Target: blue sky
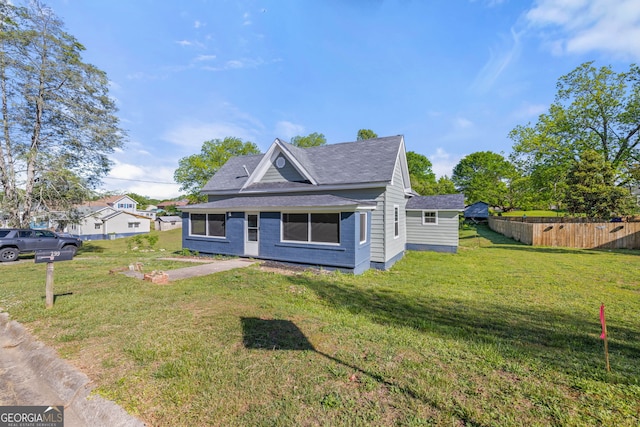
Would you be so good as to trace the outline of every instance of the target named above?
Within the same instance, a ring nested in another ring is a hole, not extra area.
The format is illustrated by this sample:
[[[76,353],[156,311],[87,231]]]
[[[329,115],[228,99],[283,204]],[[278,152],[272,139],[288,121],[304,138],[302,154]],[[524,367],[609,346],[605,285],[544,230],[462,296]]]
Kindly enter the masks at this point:
[[[193,0],[183,1],[121,0],[44,0],[66,24],[66,30],[87,47],[83,58],[106,72],[111,82],[111,94],[117,101],[122,127],[128,131],[127,147],[113,154],[114,167],[103,183],[106,190],[130,191],[155,198],[169,198],[180,194],[172,176],[180,158],[199,152],[204,140],[234,136],[256,143],[264,152],[276,137],[286,139],[319,131],[331,143],[355,141],[358,129],[370,128],[380,136],[403,134],[408,149],[429,157],[438,176],[448,175],[461,158],[473,152],[488,150],[509,155],[512,145],[507,133],[517,125],[535,121],[554,99],[557,79],[587,60],[625,72],[631,63],[640,62],[640,1],[634,0],[264,0]]]

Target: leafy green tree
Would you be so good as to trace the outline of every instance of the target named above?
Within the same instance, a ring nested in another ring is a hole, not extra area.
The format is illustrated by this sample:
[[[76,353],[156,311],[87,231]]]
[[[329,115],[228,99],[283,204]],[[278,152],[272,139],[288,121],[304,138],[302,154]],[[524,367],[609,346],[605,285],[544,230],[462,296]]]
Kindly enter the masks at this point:
[[[422,195],[430,195],[434,194],[434,188],[436,184],[435,175],[432,170],[432,163],[426,156],[412,151],[406,152],[407,162],[411,184],[413,190]]]
[[[514,207],[513,201],[508,197],[510,184],[518,175],[515,167],[501,155],[490,151],[476,152],[466,156],[457,164],[453,171],[452,180],[459,191],[464,193],[468,204],[482,201],[509,211]]]
[[[136,193],[127,193],[127,197],[128,196],[135,200],[138,204],[137,206],[139,210],[145,210],[149,205],[153,204],[151,200],[148,197],[140,195]]]
[[[200,190],[209,180],[226,162],[229,158],[243,155],[260,154],[259,148],[253,143],[248,141],[244,143],[241,139],[233,137],[226,137],[224,140],[216,139],[205,141],[202,146],[200,153],[185,157],[179,160],[179,164],[174,174],[174,180],[181,185],[180,190],[188,192],[190,201],[195,201],[202,200]]]
[[[325,145],[327,142],[325,137],[322,133],[318,133],[314,132],[306,136],[296,136],[291,139],[290,143],[295,146],[299,147],[304,148],[312,147]]]
[[[51,10],[35,0],[26,7],[16,7],[7,2],[0,3],[0,136],[0,185],[4,194],[0,208],[7,214],[12,225],[26,226],[34,215],[50,204],[51,189],[59,188],[58,183],[76,179],[84,185],[93,187],[110,168],[108,154],[123,144],[124,134],[119,127],[114,100],[108,96],[108,80],[105,73],[93,66],[82,61],[81,53],[85,48],[71,35],[63,31],[63,23]],[[74,197],[60,199],[57,208],[65,210],[72,209],[72,205],[64,205],[65,200],[72,201]]]
[[[610,163],[606,161],[600,153],[594,150],[585,150],[582,154],[580,160],[575,162],[571,168],[567,180],[568,191],[566,197],[567,210],[573,214],[585,214],[590,217],[608,219],[612,214],[616,215],[628,213],[631,207],[630,202],[630,192],[625,188],[616,186],[613,182],[615,174]]]
[[[378,135],[373,131],[369,129],[360,129],[357,134],[357,139],[358,141],[372,139],[378,138]]]
[[[433,194],[437,195],[442,194],[454,194],[458,193],[454,183],[447,175],[440,177],[437,181],[435,185]]]
[[[517,127],[510,132],[510,138],[515,141],[511,159],[531,180],[532,187],[544,200],[557,201],[563,196],[559,189],[565,189],[569,171],[587,150],[595,150],[611,168],[615,184],[621,186],[638,181],[640,177],[640,106],[640,67],[634,64],[625,72],[616,73],[608,66],[597,68],[590,62],[586,62],[558,80],[555,102],[550,107],[548,113],[541,115],[536,124]]]

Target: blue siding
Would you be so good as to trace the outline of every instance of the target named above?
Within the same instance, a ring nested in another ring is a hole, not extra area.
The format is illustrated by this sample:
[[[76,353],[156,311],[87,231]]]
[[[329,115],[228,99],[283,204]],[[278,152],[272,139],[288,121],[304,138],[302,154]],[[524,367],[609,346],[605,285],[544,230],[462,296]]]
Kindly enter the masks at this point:
[[[359,240],[359,215],[354,212],[342,212],[340,226],[340,245],[334,245],[290,242],[281,242],[281,212],[260,212],[260,223],[259,258],[277,261],[333,268],[337,268],[359,274],[370,268],[371,232],[371,214],[367,212],[367,242],[361,244]],[[226,238],[222,239],[189,236],[189,213],[183,213],[183,248],[202,253],[244,256],[244,212],[233,212],[227,216]]]
[[[380,270],[387,270],[389,269],[398,261],[404,256],[404,251],[402,251],[394,257],[387,261],[383,263],[381,262],[371,262],[371,268],[374,268]]]
[[[183,225],[182,229],[183,241],[183,248],[207,254],[218,254],[225,255],[240,256],[244,254],[244,212],[233,212],[227,214],[226,225],[226,238],[218,238],[199,236],[190,236],[189,213],[183,213]]]
[[[277,212],[262,212],[260,220],[261,228],[260,257],[280,261],[354,269],[356,265],[356,252],[362,257],[367,248],[358,248],[359,244],[356,234],[356,215],[352,212],[341,212],[340,235],[340,245],[329,245],[306,243],[281,242],[281,214]]]

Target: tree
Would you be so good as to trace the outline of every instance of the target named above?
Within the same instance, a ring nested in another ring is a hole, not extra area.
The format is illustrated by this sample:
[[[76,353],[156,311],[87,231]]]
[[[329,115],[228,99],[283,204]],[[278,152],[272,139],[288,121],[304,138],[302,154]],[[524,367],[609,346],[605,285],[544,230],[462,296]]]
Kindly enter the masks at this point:
[[[296,136],[291,139],[290,143],[295,146],[299,147],[304,148],[312,147],[325,145],[327,141],[325,137],[322,133],[318,133],[314,132],[306,136]]]
[[[599,218],[608,218],[612,215],[628,213],[630,209],[630,192],[625,188],[619,187],[612,184],[614,173],[610,164],[596,150],[587,150],[582,153],[581,158],[572,165],[567,180],[568,189],[566,199],[568,211],[573,214],[586,214],[590,217]]]
[[[179,160],[179,165],[174,174],[174,180],[181,185],[180,190],[189,192],[191,201],[202,200],[202,196],[200,196],[200,190],[219,169],[232,157],[244,155],[259,154],[259,148],[253,143],[248,141],[244,143],[241,139],[233,137],[226,137],[224,140],[216,139],[205,141],[202,146],[200,153],[185,157]]]
[[[0,125],[0,184],[4,194],[0,205],[13,226],[26,226],[37,211],[51,205],[51,195],[71,182],[84,188],[95,186],[110,167],[109,154],[123,143],[124,133],[118,126],[115,103],[108,95],[108,80],[105,73],[93,66],[82,62],[81,52],[85,49],[74,37],[63,31],[63,24],[52,11],[37,1],[31,1],[28,7],[16,7],[3,1],[0,5]],[[74,197],[58,199],[56,209],[71,210]]]
[[[434,193],[432,193],[436,195],[443,194],[454,194],[458,193],[454,183],[449,177],[445,175],[439,178],[436,183],[434,189]]]
[[[360,129],[357,134],[357,139],[358,141],[371,139],[378,138],[378,136],[376,133],[369,129]]]
[[[452,179],[458,190],[464,193],[468,204],[483,201],[493,206],[500,207],[505,210],[510,210],[515,206],[508,196],[510,184],[518,176],[515,167],[501,155],[490,151],[476,152],[466,156],[456,165],[453,171]]]
[[[432,170],[432,164],[429,159],[425,156],[412,151],[406,152],[407,163],[412,189],[422,195],[430,195],[435,194],[434,189],[436,182],[435,175]]]
[[[565,187],[569,171],[587,150],[595,150],[612,169],[611,183],[619,186],[638,181],[640,177],[640,104],[640,67],[632,64],[627,72],[616,73],[609,67],[595,68],[592,62],[586,62],[558,80],[555,102],[549,107],[549,112],[540,116],[536,124],[517,127],[510,132],[510,136],[515,142],[511,158],[526,175],[531,177],[531,183],[535,190],[549,200],[559,200],[558,187]]]

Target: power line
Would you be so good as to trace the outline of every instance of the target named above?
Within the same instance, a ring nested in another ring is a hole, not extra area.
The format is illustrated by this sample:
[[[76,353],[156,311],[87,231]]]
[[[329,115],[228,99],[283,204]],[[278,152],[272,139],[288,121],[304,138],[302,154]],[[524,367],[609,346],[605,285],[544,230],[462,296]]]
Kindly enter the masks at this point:
[[[178,185],[177,183],[173,182],[165,182],[155,181],[145,180],[129,179],[121,178],[107,177],[102,178],[104,179],[108,179],[126,181],[136,182],[149,183],[159,184],[174,185]]]

